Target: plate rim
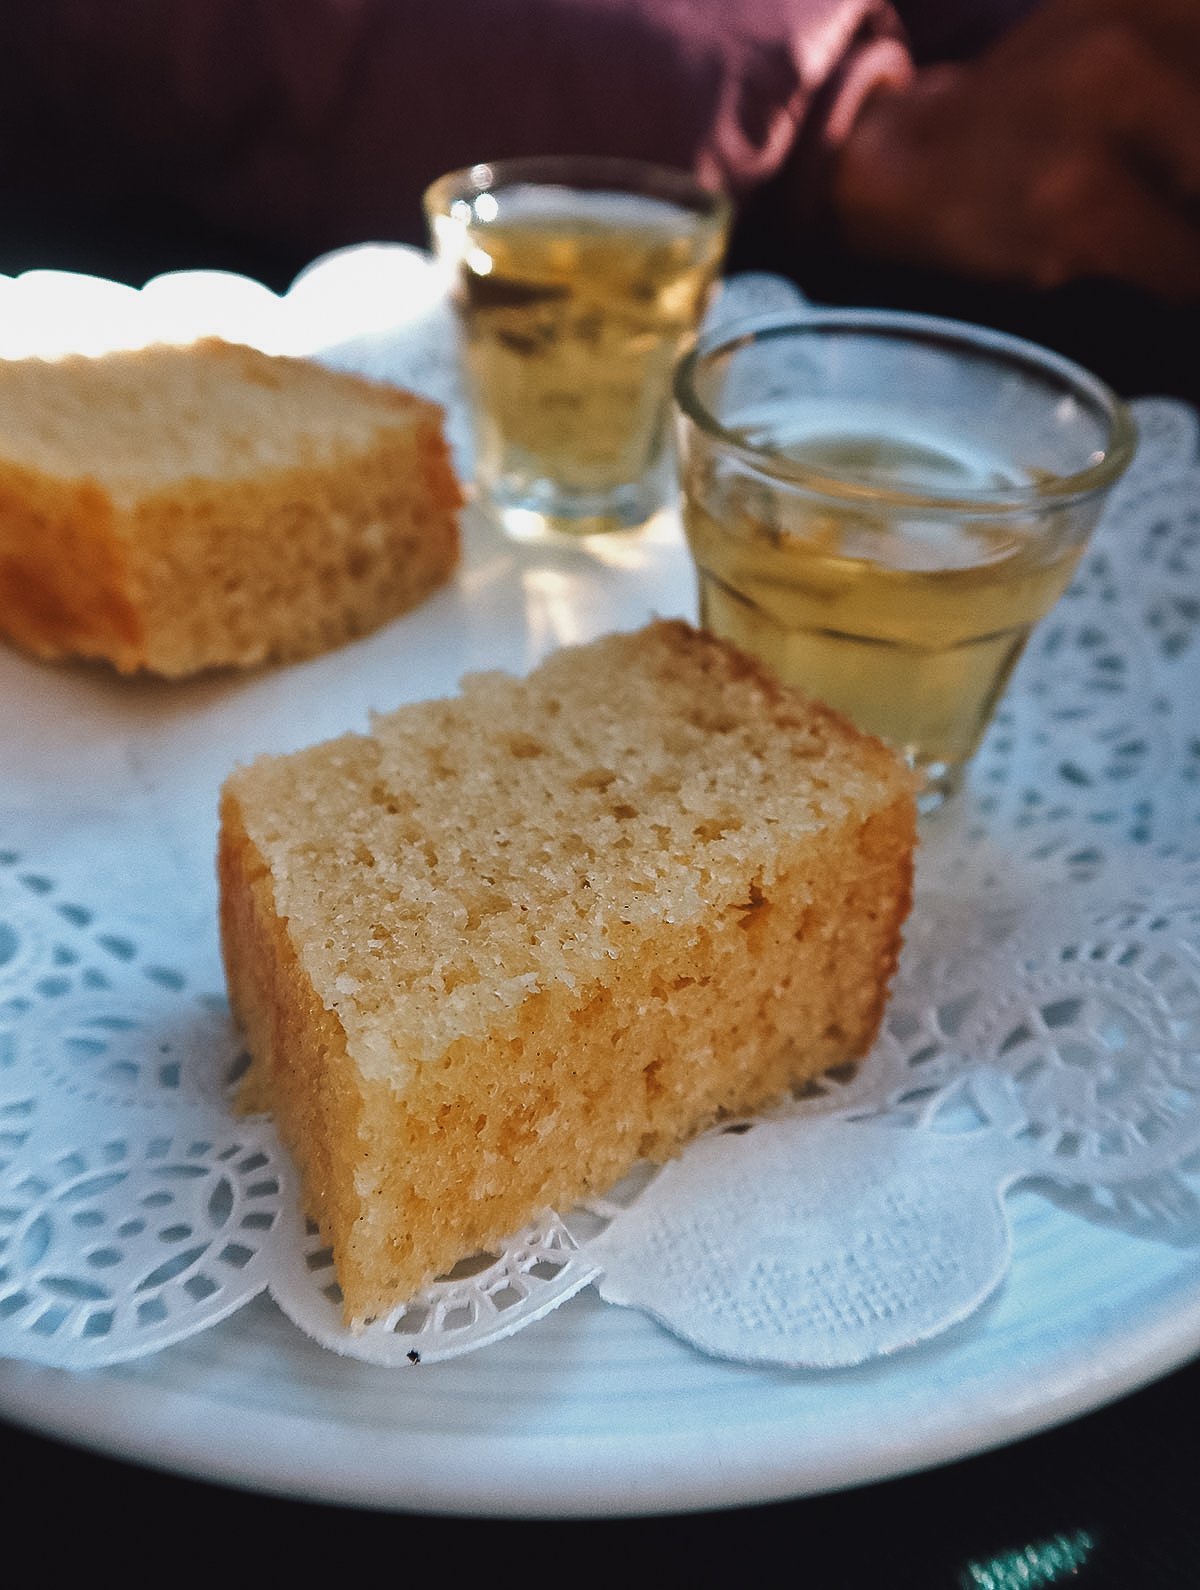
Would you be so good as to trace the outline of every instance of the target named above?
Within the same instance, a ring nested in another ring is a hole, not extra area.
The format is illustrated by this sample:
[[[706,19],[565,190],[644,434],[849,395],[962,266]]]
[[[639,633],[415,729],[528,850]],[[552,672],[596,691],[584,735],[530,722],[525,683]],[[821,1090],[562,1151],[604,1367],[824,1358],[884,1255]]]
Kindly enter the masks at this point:
[[[1006,1384],[1023,1379],[1024,1396],[983,1423],[962,1399],[915,1443],[895,1437],[870,1450],[841,1451],[831,1463],[780,1441],[785,1424],[766,1424],[751,1443],[737,1426],[682,1433],[497,1436],[366,1427],[293,1410],[276,1413],[206,1398],[203,1392],[125,1380],[119,1370],[70,1371],[14,1359],[0,1361],[0,1414],[22,1428],[134,1466],[289,1500],[450,1517],[559,1520],[646,1517],[724,1510],[794,1500],[898,1480],[1018,1443],[1105,1408],[1200,1358],[1200,1283],[1191,1298],[1151,1325],[1126,1326],[1105,1349],[1103,1373],[1082,1353],[1078,1372],[1055,1390],[1032,1383],[1015,1362]],[[219,1442],[194,1417],[198,1408],[221,1427]],[[1047,1364],[1039,1381],[1055,1380],[1054,1366]]]

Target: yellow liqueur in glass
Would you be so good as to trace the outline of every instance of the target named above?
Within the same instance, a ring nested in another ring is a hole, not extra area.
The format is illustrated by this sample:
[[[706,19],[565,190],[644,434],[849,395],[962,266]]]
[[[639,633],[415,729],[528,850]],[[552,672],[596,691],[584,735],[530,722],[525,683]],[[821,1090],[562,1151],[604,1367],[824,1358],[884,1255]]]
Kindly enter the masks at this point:
[[[577,162],[565,163],[559,181],[534,181],[536,171],[522,162],[477,170],[474,194],[461,176],[454,188],[436,185],[427,202],[439,254],[450,263],[473,413],[476,485],[512,531],[547,529],[580,533],[637,525],[650,517],[670,492],[670,381],[676,360],[694,335],[720,267],[727,225],[726,203],[678,174],[603,162],[590,178],[603,186],[584,187]]]
[[[723,423],[708,416],[694,383],[704,377],[703,354],[680,377],[684,525],[697,573],[700,622],[757,657],[782,680],[822,699],[889,743],[925,776],[922,806],[932,810],[957,788],[1033,628],[1064,593],[1094,525],[1104,492],[1131,453],[1134,440],[1122,407],[1113,398],[1111,439],[1104,388],[1090,411],[1039,376],[993,368],[991,349],[957,348],[951,338],[902,361],[879,341],[878,320],[864,311],[871,333],[798,331],[786,357],[721,371],[706,387],[707,400],[730,411]],[[1040,400],[1077,436],[1078,470],[1064,477],[1056,451],[1071,450],[1062,435],[1047,445]],[[990,396],[1000,403],[1004,423],[971,422],[975,408],[987,413]],[[856,358],[847,351],[846,337],[860,336]]]

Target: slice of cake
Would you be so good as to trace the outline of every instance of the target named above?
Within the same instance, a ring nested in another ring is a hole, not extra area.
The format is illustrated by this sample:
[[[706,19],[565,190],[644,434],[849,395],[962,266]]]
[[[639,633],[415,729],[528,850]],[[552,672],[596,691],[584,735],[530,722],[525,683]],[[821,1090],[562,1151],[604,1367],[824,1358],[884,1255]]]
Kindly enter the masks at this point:
[[[752,1111],[809,1077],[864,1054],[877,1032],[910,900],[915,824],[913,781],[888,750],[824,707],[784,691],[739,652],[679,622],[663,622],[557,652],[525,681],[498,673],[468,676],[458,697],[404,707],[357,734],[234,771],[223,788],[219,856],[222,934],[229,986],[252,1056],[242,1103],[272,1111],[303,1172],[309,1209],[331,1245],[349,1323],[360,1323],[404,1300],[460,1260],[520,1229],[534,1214],[604,1190],[643,1157],[661,1161],[722,1114]]]
[[[208,340],[98,356],[0,361],[0,632],[38,656],[105,658],[123,673],[144,670],[167,676],[309,656],[363,634],[417,604],[449,577],[458,560],[460,493],[443,434],[441,409],[411,393],[331,371],[307,360],[269,356],[246,347]]]

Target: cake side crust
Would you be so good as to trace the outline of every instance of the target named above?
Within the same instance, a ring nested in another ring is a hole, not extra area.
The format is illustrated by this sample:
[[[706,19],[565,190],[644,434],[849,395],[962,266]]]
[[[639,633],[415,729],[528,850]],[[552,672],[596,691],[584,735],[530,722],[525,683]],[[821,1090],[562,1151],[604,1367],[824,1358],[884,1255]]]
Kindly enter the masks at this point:
[[[340,1022],[320,1001],[300,969],[283,920],[275,913],[274,893],[268,869],[244,826],[235,796],[222,797],[217,863],[220,892],[220,934],[231,1006],[247,1040],[251,1063],[239,1086],[238,1107],[243,1113],[272,1113],[301,1171],[306,1211],[327,1236],[344,1243],[358,1211],[354,1153],[363,1107],[357,1068],[349,1061]]]
[[[146,625],[133,597],[128,543],[120,532],[112,501],[93,481],[58,481],[0,461],[0,632],[29,653],[50,661],[72,655],[107,658],[127,668],[144,654]]]

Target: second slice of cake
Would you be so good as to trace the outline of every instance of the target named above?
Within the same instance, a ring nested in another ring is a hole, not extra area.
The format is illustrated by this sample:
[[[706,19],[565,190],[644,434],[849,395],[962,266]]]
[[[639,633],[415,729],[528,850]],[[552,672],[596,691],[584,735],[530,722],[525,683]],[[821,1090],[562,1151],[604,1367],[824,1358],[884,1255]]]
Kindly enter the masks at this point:
[[[680,623],[662,623],[556,653],[525,681],[497,673],[467,678],[458,697],[405,707],[357,734],[235,771],[223,789],[219,862],[223,943],[231,996],[253,1056],[242,1102],[273,1111],[303,1173],[308,1208],[331,1244],[348,1322],[358,1325],[403,1301],[458,1261],[517,1230],[537,1213],[604,1190],[642,1158],[662,1160],[719,1117],[758,1109],[799,1082],[865,1053],[879,1026],[910,900],[915,821],[912,778],[885,748],[825,708],[781,689],[738,652]]]
[[[415,607],[450,578],[459,561],[459,490],[438,406],[410,392],[293,358],[206,338],[187,345],[159,344],[92,357],[0,360],[0,633],[38,657],[103,659],[120,672],[181,678],[214,668],[245,668],[314,656],[370,632]]]

